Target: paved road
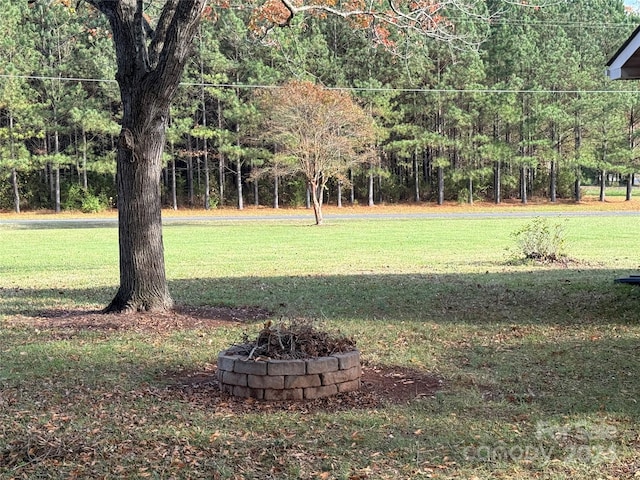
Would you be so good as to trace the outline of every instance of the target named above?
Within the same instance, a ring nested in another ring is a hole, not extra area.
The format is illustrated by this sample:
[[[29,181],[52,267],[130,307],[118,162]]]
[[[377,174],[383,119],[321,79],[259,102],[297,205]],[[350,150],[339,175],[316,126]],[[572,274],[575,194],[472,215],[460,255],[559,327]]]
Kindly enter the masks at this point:
[[[485,218],[517,218],[550,217],[562,218],[567,217],[602,217],[611,216],[640,217],[640,211],[551,211],[527,210],[525,211],[482,212],[471,212],[457,213],[453,212],[433,213],[420,212],[412,213],[364,213],[328,214],[324,216],[325,222],[351,220],[373,219],[386,220],[417,219],[462,219]],[[91,228],[117,226],[117,218],[112,217],[98,218],[56,218],[52,215],[51,217],[32,219],[0,219],[0,226],[6,225],[27,228]],[[190,216],[163,216],[163,225],[190,223],[247,222],[291,221],[307,221],[313,224],[313,214],[310,210],[308,214],[273,215],[275,214],[258,215]]]

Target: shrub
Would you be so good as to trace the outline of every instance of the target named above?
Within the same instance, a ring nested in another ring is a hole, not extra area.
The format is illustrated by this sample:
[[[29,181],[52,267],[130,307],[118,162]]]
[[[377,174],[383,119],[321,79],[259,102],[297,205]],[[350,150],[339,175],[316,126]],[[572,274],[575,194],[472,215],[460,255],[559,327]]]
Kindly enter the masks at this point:
[[[85,189],[76,184],[71,184],[68,189],[66,197],[63,203],[63,208],[66,210],[79,210],[85,213],[97,213],[105,210],[110,207],[110,201],[104,194],[96,195],[89,189]]]
[[[81,208],[82,213],[97,213],[105,210],[106,208],[105,202],[101,198],[90,193],[87,193],[85,197],[82,201]]]
[[[566,257],[564,249],[566,245],[566,238],[563,226],[558,223],[551,223],[546,219],[541,217],[537,217],[523,227],[512,234],[516,241],[519,253],[527,259],[543,262],[557,262]]]

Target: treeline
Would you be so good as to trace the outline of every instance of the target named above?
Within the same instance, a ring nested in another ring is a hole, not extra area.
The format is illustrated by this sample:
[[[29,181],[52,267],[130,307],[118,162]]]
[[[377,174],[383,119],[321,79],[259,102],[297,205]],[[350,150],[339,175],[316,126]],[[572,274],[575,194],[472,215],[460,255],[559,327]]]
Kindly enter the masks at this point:
[[[301,206],[310,201],[304,179],[297,175],[267,175],[274,152],[259,146],[260,110],[256,92],[293,80],[310,80],[325,87],[347,89],[376,122],[376,158],[349,171],[347,182],[328,182],[324,202],[362,204],[481,199],[499,202],[507,198],[580,198],[581,184],[600,184],[603,200],[608,182],[627,184],[629,196],[639,164],[637,127],[640,120],[640,99],[636,83],[607,81],[603,65],[633,30],[640,17],[626,11],[621,1],[594,0],[554,3],[540,7],[492,1],[486,3],[491,23],[475,24],[474,16],[456,20],[460,31],[472,32],[485,39],[477,49],[458,41],[412,38],[391,32],[382,45],[348,22],[332,17],[305,17],[258,40],[248,32],[249,8],[210,7],[200,29],[192,58],[170,116],[162,184],[166,206],[214,208],[221,205]],[[70,1],[2,1],[0,56],[0,209],[78,209],[93,211],[115,205],[115,147],[118,140],[120,108],[113,49],[106,21],[85,4],[76,10]]]

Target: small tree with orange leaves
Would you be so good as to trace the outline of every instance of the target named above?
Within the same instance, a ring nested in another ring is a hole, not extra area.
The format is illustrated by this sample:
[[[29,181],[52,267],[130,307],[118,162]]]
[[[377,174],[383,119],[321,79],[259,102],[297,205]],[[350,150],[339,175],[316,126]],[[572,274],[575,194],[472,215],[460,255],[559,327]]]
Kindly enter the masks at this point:
[[[373,120],[365,111],[356,104],[347,92],[326,89],[306,81],[292,81],[279,88],[262,91],[259,95],[259,101],[264,115],[262,123],[264,142],[275,147],[277,160],[287,159],[295,166],[295,170],[304,176],[312,198],[316,224],[323,224],[322,207],[323,192],[329,180],[333,178],[343,182],[348,182],[346,174],[356,164],[368,162],[375,153],[373,147],[375,140],[375,132]]]

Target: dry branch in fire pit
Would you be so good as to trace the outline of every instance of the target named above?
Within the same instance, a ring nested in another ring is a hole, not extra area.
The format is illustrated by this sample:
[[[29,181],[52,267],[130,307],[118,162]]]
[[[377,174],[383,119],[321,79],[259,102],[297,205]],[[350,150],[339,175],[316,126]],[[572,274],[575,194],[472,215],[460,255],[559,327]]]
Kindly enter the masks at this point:
[[[356,349],[356,342],[351,338],[345,336],[338,332],[329,332],[319,330],[309,323],[274,324],[267,322],[259,333],[256,339],[252,340],[245,334],[242,344],[232,347],[233,353],[247,355],[252,359],[264,357],[274,359],[297,359],[321,357],[329,356],[333,354],[352,351]]]

